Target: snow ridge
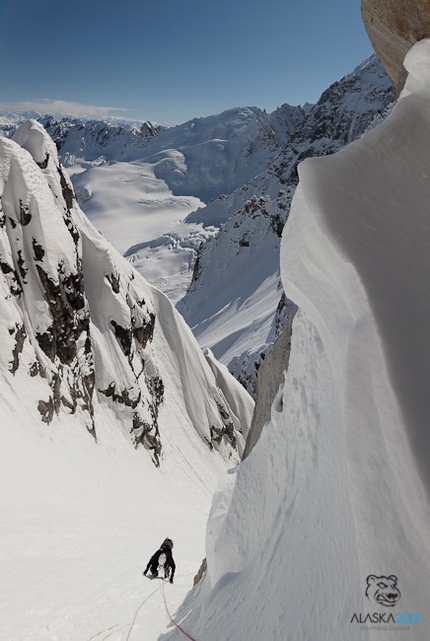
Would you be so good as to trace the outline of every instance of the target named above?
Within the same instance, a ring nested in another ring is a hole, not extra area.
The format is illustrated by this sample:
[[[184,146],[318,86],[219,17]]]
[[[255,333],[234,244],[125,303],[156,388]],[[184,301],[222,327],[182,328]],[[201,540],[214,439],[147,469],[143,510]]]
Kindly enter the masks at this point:
[[[134,446],[144,445],[158,466],[162,449],[159,419],[160,407],[171,392],[198,434],[209,446],[220,450],[228,458],[242,448],[252,404],[243,400],[241,409],[248,407],[248,416],[238,416],[231,411],[224,395],[186,325],[162,294],[149,286],[91,225],[78,207],[69,181],[58,161],[55,146],[40,124],[33,120],[21,126],[10,140],[1,138],[1,195],[2,199],[0,261],[2,281],[2,371],[25,384],[27,377],[33,377],[33,392],[29,395],[30,405],[38,409],[42,421],[49,424],[61,414],[77,415],[94,437],[98,437],[98,411],[101,406],[117,415],[119,425]],[[176,361],[178,378],[173,381],[160,364],[163,360],[159,354],[165,354],[164,368]],[[197,389],[201,390],[198,403],[188,401]]]

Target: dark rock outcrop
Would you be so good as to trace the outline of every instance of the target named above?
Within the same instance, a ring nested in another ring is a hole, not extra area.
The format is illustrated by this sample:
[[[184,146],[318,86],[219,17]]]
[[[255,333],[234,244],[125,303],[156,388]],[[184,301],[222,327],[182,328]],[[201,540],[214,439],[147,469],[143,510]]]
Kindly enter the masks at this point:
[[[292,327],[296,309],[294,309],[290,314],[284,328],[272,348],[265,356],[261,363],[258,373],[258,382],[256,394],[256,404],[243,456],[244,459],[249,455],[255,445],[260,437],[263,427],[270,419],[273,401],[280,387],[284,380],[285,373],[288,368],[291,347]]]
[[[430,5],[428,0],[362,0],[362,17],[367,33],[375,51],[381,60],[397,92],[401,91],[406,78],[406,71],[403,66],[405,55],[414,43],[430,36]]]

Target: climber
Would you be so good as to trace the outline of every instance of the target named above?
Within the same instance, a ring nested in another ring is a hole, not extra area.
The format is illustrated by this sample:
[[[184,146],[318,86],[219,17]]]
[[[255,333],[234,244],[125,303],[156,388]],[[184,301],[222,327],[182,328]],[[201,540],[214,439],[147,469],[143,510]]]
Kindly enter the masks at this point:
[[[146,576],[149,570],[151,571],[151,578],[158,577],[158,572],[164,567],[164,578],[169,578],[171,584],[172,583],[176,567],[172,554],[173,542],[170,538],[166,538],[158,550],[151,557],[143,574]]]

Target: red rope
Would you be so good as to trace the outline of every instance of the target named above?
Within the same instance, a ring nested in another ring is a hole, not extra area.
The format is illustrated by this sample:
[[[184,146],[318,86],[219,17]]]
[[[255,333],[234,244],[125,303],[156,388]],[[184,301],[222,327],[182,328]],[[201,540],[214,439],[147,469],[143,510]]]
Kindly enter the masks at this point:
[[[163,582],[162,588],[164,601],[167,613],[170,619],[170,620],[183,635],[192,641],[196,641],[196,639],[188,634],[173,618],[170,613],[168,607],[165,594],[165,590],[164,581]]]

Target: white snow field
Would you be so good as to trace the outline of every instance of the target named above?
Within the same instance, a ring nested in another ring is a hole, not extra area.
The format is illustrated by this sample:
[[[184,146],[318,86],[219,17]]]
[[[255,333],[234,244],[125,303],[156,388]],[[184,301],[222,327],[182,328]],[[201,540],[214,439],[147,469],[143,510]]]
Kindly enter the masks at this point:
[[[92,222],[118,251],[128,256],[131,263],[149,282],[161,288],[174,303],[184,295],[192,274],[192,266],[198,245],[215,232],[210,230],[206,231],[201,224],[185,225],[181,222],[191,212],[205,205],[199,198],[191,196],[175,196],[164,180],[156,176],[156,163],[137,161],[106,163],[89,167],[81,173],[75,165],[68,170],[74,181],[74,186],[79,202]]]
[[[260,440],[246,460],[225,475],[213,502],[206,535],[207,575],[182,605],[176,617],[193,638],[206,641],[394,641],[428,641],[430,634],[429,606],[430,600],[430,451],[430,344],[428,340],[430,252],[430,184],[429,161],[430,137],[430,40],[418,42],[406,56],[407,84],[392,114],[382,125],[333,156],[307,160],[299,167],[300,181],[281,246],[281,275],[286,292],[301,308],[294,322],[290,365]],[[183,638],[176,630],[160,638],[171,641]]]
[[[156,177],[156,164],[142,161],[124,162],[105,163],[87,168],[84,172],[76,173],[76,167],[71,168],[78,201],[85,207],[85,212],[92,222],[121,253],[125,253],[136,241],[143,242],[156,238],[171,229],[176,222],[185,218],[187,214],[204,205],[202,201],[192,196],[175,196],[164,180]]]
[[[1,546],[0,619],[0,638],[4,641],[83,641],[107,639],[111,641],[154,641],[170,621],[164,603],[161,581],[148,579],[141,575],[150,557],[167,535],[172,537],[175,545],[173,551],[177,566],[174,584],[165,583],[165,594],[169,609],[174,612],[191,586],[204,554],[204,532],[211,500],[217,477],[223,468],[221,461],[209,456],[206,447],[185,436],[170,439],[166,448],[166,458],[160,469],[155,468],[145,451],[135,452],[119,433],[116,422],[105,418],[98,445],[78,426],[66,420],[59,421],[48,438],[45,426],[36,423],[22,407],[16,406],[7,415],[2,408],[2,432],[13,426],[2,438],[0,477],[1,510],[0,533]],[[171,418],[172,427],[180,428],[181,416]]]

